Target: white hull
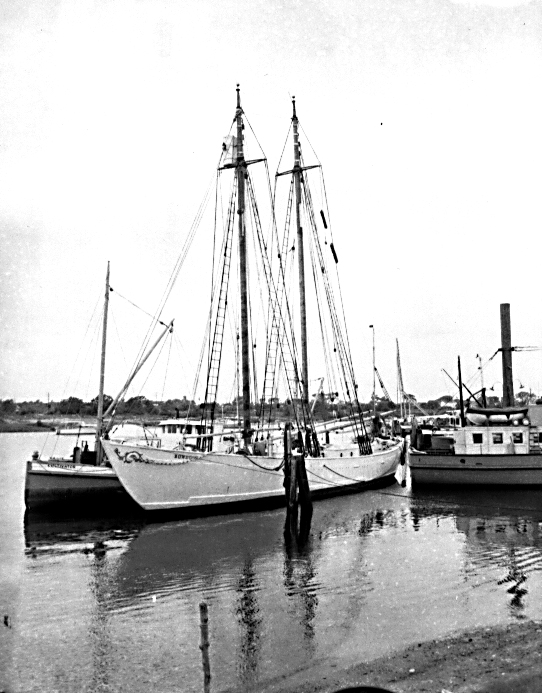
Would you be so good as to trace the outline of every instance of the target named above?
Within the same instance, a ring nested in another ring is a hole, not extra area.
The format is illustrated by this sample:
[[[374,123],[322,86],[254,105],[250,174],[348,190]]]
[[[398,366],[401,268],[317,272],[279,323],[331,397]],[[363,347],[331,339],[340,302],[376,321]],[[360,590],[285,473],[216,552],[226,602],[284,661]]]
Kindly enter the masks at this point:
[[[25,484],[25,499],[27,507],[34,507],[51,503],[87,501],[96,503],[128,496],[113,469],[108,467],[75,464],[69,461],[61,459],[56,460],[51,459],[47,461],[31,461],[27,463],[27,468]]]
[[[410,450],[409,457],[409,465],[413,484],[474,485],[510,485],[531,486],[542,485],[542,454],[471,454],[451,455],[425,454]]]
[[[280,466],[281,458],[213,452],[176,451],[104,441],[102,442],[106,455],[126,490],[139,505],[148,511],[210,506],[251,501],[277,499],[284,496],[284,474]],[[334,450],[319,458],[306,458],[306,468],[311,494],[316,496],[343,493],[392,480],[400,461],[403,442],[393,441],[388,448],[368,456],[361,456],[350,447],[342,451]]]
[[[96,435],[96,427],[91,427],[86,426],[82,427],[73,427],[69,428],[57,429],[56,434],[59,435],[65,435],[81,437],[87,437]]]

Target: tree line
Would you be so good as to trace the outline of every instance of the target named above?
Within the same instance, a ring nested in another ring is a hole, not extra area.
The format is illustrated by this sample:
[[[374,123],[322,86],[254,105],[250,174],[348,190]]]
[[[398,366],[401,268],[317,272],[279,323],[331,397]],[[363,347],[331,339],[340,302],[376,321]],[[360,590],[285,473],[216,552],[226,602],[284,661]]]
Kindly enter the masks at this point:
[[[43,402],[39,400],[16,402],[12,399],[0,400],[0,416],[33,416],[38,417],[53,416],[69,416],[92,417],[97,416],[98,404],[98,396],[87,402],[79,398],[71,396],[59,401]],[[118,402],[115,413],[120,416],[159,418],[181,417],[189,415],[197,417],[203,405],[185,397],[160,401],[154,401],[140,395]],[[319,420],[336,416],[341,417],[349,414],[349,405],[337,399],[332,400],[321,393],[314,404],[313,413],[315,419]],[[458,406],[458,401],[447,394],[440,398],[419,403],[419,408],[411,404],[410,410],[414,414],[421,414],[421,409],[430,415],[441,413],[444,406]],[[288,418],[293,416],[296,405],[289,400],[281,401],[274,397],[271,403],[272,411],[272,418]],[[236,418],[241,408],[240,398],[236,398],[231,402],[216,405],[216,417]],[[399,411],[397,405],[385,398],[376,396],[374,409],[379,413]],[[532,397],[529,392],[521,392],[516,395],[517,405],[525,405]],[[373,403],[372,399],[360,405],[363,411],[369,413],[373,411]],[[497,397],[488,397],[488,406],[498,407],[502,401]],[[110,396],[104,394],[104,412],[113,400]],[[252,404],[251,416],[257,416],[259,409],[258,405]]]

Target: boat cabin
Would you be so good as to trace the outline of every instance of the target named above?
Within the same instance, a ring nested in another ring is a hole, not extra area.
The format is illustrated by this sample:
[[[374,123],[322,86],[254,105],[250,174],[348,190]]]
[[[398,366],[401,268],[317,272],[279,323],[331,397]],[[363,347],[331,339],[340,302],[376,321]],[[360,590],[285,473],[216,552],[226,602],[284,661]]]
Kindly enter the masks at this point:
[[[530,431],[529,426],[521,425],[516,426],[484,426],[469,426],[457,431],[453,435],[455,454],[526,454],[530,452]],[[536,441],[540,450],[539,440]]]
[[[200,423],[184,421],[180,419],[170,419],[159,422],[157,427],[162,434],[198,435],[203,435],[211,432],[209,428],[202,425]]]
[[[467,425],[463,427],[431,428],[425,423],[418,426],[413,439],[413,447],[418,450],[437,455],[491,455],[542,454],[542,407],[531,407],[520,409],[467,409]]]

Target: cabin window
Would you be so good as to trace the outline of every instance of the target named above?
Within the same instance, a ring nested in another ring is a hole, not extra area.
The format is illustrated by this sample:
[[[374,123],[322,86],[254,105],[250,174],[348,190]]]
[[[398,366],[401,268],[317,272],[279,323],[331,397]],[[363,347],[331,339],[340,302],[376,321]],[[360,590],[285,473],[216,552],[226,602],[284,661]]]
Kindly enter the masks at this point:
[[[483,442],[483,434],[481,433],[473,433],[472,437],[473,439],[473,444],[482,444]]]
[[[538,442],[541,443],[542,443],[542,433],[538,433]]]
[[[523,433],[521,432],[515,432],[512,434],[513,438],[513,443],[516,444],[522,444],[523,442]]]
[[[192,424],[187,424],[186,427],[186,434],[191,434],[192,432]]]
[[[492,435],[492,439],[494,444],[503,444],[503,435],[502,431],[497,433],[493,433]]]
[[[168,428],[168,433],[175,433],[176,428],[175,425],[169,425]]]

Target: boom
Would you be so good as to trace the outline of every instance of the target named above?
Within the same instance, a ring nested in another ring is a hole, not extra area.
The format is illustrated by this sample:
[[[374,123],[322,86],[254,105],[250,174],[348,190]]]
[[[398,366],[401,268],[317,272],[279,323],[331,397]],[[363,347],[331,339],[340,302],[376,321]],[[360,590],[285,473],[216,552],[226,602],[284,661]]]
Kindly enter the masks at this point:
[[[396,406],[395,405],[386,388],[385,387],[381,377],[376,367],[375,366],[374,371],[377,377],[383,392],[387,400],[394,406]]]

